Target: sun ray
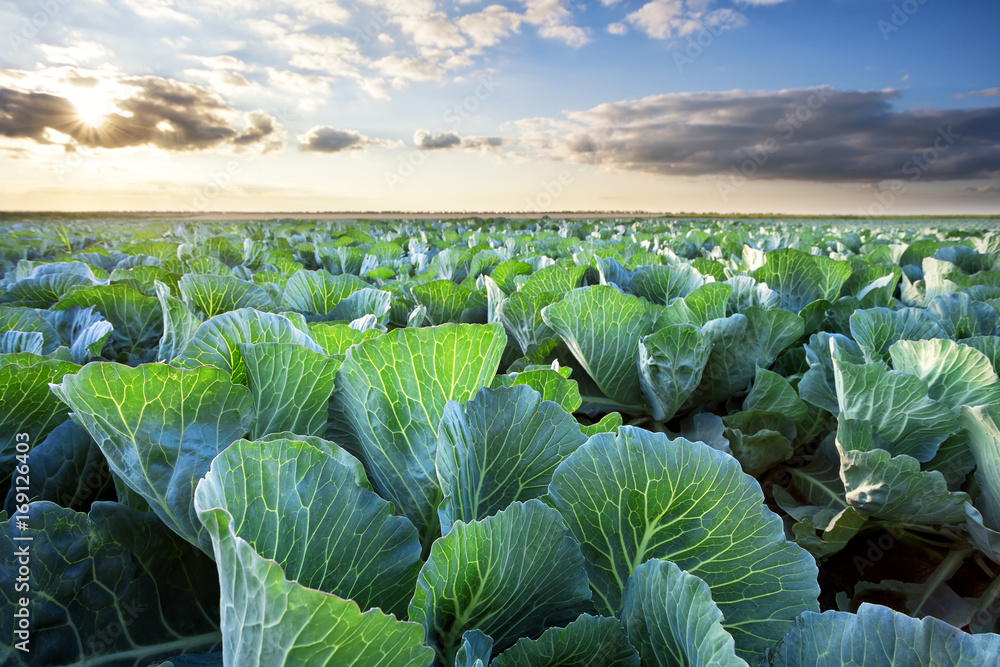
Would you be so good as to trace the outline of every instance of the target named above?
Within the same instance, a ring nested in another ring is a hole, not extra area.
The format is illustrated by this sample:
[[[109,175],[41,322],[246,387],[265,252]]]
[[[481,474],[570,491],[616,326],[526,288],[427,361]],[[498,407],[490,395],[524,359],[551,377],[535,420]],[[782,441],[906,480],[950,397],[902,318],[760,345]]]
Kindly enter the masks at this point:
[[[114,99],[109,95],[108,91],[100,87],[88,88],[75,87],[72,91],[68,93],[67,97],[75,109],[79,120],[86,125],[96,128],[102,127],[108,115],[117,112],[117,108]]]

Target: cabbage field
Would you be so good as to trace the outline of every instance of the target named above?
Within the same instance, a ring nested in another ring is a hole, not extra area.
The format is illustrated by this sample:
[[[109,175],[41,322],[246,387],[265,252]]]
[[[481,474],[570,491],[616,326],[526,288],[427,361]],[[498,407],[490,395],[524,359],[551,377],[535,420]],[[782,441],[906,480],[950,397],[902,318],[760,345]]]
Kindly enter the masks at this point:
[[[534,220],[193,222],[144,220],[6,222],[0,242],[0,552],[0,665],[441,667],[882,666],[988,667],[1000,665],[1000,234],[996,221],[884,220],[875,229],[833,220],[552,220]]]

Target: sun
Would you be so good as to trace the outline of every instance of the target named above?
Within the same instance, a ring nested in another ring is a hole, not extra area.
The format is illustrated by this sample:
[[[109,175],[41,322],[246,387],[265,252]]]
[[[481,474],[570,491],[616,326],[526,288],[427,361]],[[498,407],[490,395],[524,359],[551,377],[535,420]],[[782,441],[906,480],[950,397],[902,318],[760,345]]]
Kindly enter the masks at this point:
[[[108,91],[99,87],[93,88],[75,88],[68,97],[73,106],[80,121],[89,126],[97,128],[103,124],[107,115],[117,111],[115,103]]]

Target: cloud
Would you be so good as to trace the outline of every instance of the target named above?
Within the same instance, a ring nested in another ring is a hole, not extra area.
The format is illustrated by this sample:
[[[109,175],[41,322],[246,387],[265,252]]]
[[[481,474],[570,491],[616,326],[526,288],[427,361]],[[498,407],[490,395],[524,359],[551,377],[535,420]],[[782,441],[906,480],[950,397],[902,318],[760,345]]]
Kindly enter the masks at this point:
[[[77,39],[69,42],[64,46],[59,46],[44,44],[40,45],[39,48],[48,62],[57,65],[84,65],[93,61],[105,59],[113,55],[112,51],[104,45],[96,42]]]
[[[236,115],[234,110],[212,91],[197,85],[153,76],[119,78],[115,83],[122,95],[113,101],[118,111],[104,114],[99,128],[85,123],[72,99],[75,88],[65,87],[63,94],[29,91],[6,87],[0,88],[0,136],[30,139],[40,144],[53,144],[51,130],[67,136],[66,150],[73,150],[77,146],[108,149],[149,146],[172,152],[205,150],[229,144],[245,149],[257,143],[278,141],[276,123],[262,112],[253,112],[245,117],[249,127],[241,132],[229,120]]]
[[[520,0],[525,7],[524,21],[538,27],[538,34],[543,37],[560,40],[570,46],[577,47],[587,44],[590,40],[586,30],[580,27],[572,25],[572,12],[566,8],[567,0]]]
[[[189,24],[199,24],[198,19],[175,9],[173,0],[121,0],[123,4],[132,10],[137,15],[155,22],[172,21]]]
[[[970,97],[983,97],[1000,96],[1000,87],[994,87],[985,89],[953,94],[950,96],[958,99]]]
[[[444,13],[435,12],[429,15],[404,15],[395,17],[394,22],[399,25],[403,33],[409,35],[413,44],[419,47],[445,48],[459,48],[465,46],[466,42],[459,29]]]
[[[443,132],[435,134],[425,130],[417,130],[414,135],[414,143],[418,149],[423,150],[448,149],[460,146],[462,139],[457,133],[451,132]]]
[[[284,4],[295,10],[297,18],[306,17],[316,23],[343,24],[351,18],[351,13],[335,2],[328,0],[284,0]]]
[[[500,137],[462,137],[454,132],[443,132],[435,134],[429,131],[420,129],[414,133],[414,144],[420,150],[468,149],[473,150],[491,150],[499,148],[507,144],[507,140]]]
[[[239,59],[229,55],[209,56],[203,56],[183,55],[184,58],[197,61],[208,69],[217,70],[247,71],[252,68],[246,63]]]
[[[344,77],[358,76],[358,66],[368,61],[360,54],[357,44],[349,38],[301,33],[288,34],[283,32],[277,38],[276,45],[292,54],[288,64],[296,68],[321,72],[327,76]]]
[[[466,15],[459,18],[457,22],[462,31],[468,35],[476,47],[488,47],[496,45],[502,38],[519,31],[523,17],[516,13],[508,11],[503,5],[496,4],[485,7],[481,12]]]
[[[552,159],[600,164],[615,169],[688,176],[723,174],[751,159],[762,163],[754,170],[756,178],[841,182],[870,182],[893,179],[953,180],[991,177],[1000,171],[1000,106],[975,109],[895,110],[892,105],[899,97],[898,91],[839,91],[827,87],[774,91],[667,94],[600,105],[588,110],[568,113],[565,119],[532,118],[513,123],[524,151]]]
[[[628,27],[624,24],[619,22],[615,22],[610,24],[606,27],[606,31],[610,34],[621,36],[626,35],[629,31]]]
[[[980,186],[961,186],[959,189],[960,192],[974,194],[991,194],[1000,193],[1000,183],[997,183]]]
[[[350,130],[342,130],[327,126],[315,126],[305,134],[298,137],[300,151],[326,153],[335,153],[347,150],[359,150],[372,146],[396,147],[400,146],[402,142],[378,139],[372,139],[356,131]]]
[[[277,122],[268,114],[259,110],[244,114],[246,128],[236,137],[231,142],[240,150],[255,146],[260,144],[260,153],[264,154],[280,150],[285,147]]]
[[[714,0],[652,0],[626,17],[627,22],[650,37],[656,39],[669,39],[685,37],[709,29],[716,31],[740,27],[747,23],[746,15],[729,8],[710,10]],[[765,0],[764,2],[748,2],[745,4],[774,4]]]

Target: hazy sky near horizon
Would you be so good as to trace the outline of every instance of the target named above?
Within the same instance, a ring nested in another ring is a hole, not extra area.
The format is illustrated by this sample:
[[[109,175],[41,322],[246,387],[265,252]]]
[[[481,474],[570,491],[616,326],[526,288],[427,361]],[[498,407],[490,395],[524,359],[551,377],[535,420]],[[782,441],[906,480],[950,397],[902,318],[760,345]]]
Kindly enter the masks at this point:
[[[1000,207],[1000,3],[994,0],[374,0],[346,1],[278,0],[0,0],[0,208],[12,210],[343,211],[522,211],[617,210],[879,214],[999,213]]]

